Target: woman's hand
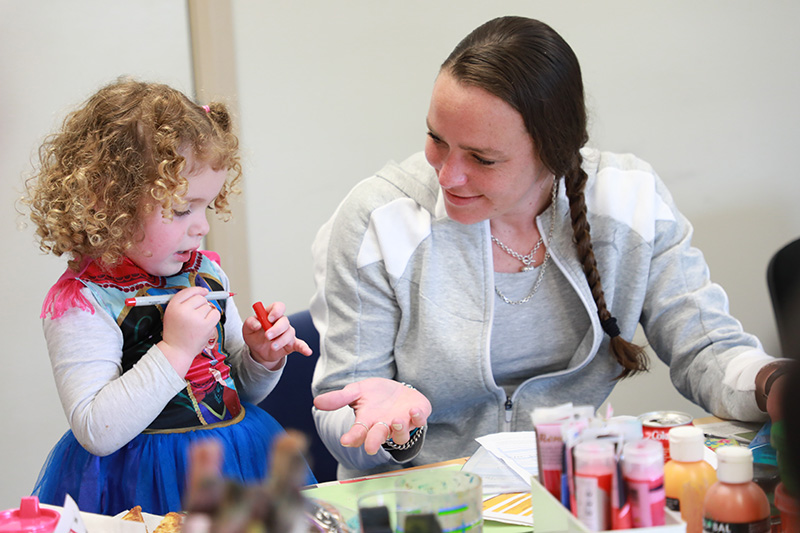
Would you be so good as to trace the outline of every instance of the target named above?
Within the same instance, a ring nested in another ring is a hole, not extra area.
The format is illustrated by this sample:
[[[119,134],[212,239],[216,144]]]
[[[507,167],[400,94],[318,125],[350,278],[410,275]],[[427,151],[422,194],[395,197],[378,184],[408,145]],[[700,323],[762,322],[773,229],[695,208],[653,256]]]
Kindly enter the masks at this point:
[[[216,305],[204,298],[209,291],[202,287],[191,287],[179,291],[168,303],[164,313],[162,339],[157,345],[173,367],[180,376],[185,376],[194,359],[208,345],[209,339],[217,337],[216,327],[221,317],[220,313]]]
[[[279,368],[285,356],[295,351],[307,356],[311,355],[312,351],[305,341],[296,338],[294,329],[285,315],[285,305],[281,302],[275,302],[266,308],[269,328],[265,329],[255,316],[248,317],[243,323],[243,335],[246,343],[250,349],[252,358],[271,371]]]
[[[770,392],[767,398],[767,411],[772,422],[777,422],[783,419],[783,399],[784,393],[783,389],[787,379],[787,375],[782,375],[775,380],[771,387]]]
[[[366,452],[371,455],[375,454],[389,437],[397,444],[403,444],[409,441],[409,433],[412,429],[425,426],[432,409],[430,402],[422,393],[399,382],[383,378],[369,378],[349,385],[340,390],[321,394],[315,398],[314,404],[318,409],[326,411],[336,410],[348,405],[354,409],[356,420],[352,427],[340,438],[340,443],[346,447],[358,447],[363,445]]]

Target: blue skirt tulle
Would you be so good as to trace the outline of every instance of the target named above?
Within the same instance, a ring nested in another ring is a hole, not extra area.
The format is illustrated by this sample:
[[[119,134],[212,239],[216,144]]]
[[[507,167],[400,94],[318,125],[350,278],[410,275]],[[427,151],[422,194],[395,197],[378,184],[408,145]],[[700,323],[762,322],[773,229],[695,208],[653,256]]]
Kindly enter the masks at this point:
[[[105,457],[92,455],[79,444],[71,431],[67,431],[50,453],[43,467],[33,491],[42,503],[63,505],[67,493],[73,498],[81,511],[107,515],[113,515],[138,505],[146,512],[159,515],[181,510],[188,471],[188,451],[191,443],[213,437],[222,443],[224,451],[223,477],[246,484],[262,481],[268,476],[268,468],[273,440],[285,431],[274,418],[257,406],[244,404],[245,416],[239,423],[212,429],[201,429],[180,433],[141,434],[119,450]],[[317,482],[308,468],[308,484]]]

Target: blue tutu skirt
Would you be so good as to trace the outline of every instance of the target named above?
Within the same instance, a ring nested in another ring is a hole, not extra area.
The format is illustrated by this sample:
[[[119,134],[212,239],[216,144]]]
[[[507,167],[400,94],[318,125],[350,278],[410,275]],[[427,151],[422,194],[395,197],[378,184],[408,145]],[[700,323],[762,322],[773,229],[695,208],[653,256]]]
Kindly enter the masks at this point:
[[[107,515],[113,515],[138,505],[146,512],[159,515],[181,510],[188,471],[188,454],[191,443],[210,438],[218,439],[224,449],[223,476],[227,479],[247,484],[260,482],[267,477],[272,445],[275,438],[285,432],[273,417],[257,406],[244,404],[245,416],[237,423],[225,426],[172,433],[141,434],[119,450],[107,456],[101,457],[91,454],[80,445],[71,431],[67,432],[54,447],[46,460],[33,491],[42,503],[63,505],[67,493],[73,498],[81,511]],[[317,483],[311,471],[308,467],[308,484]]]

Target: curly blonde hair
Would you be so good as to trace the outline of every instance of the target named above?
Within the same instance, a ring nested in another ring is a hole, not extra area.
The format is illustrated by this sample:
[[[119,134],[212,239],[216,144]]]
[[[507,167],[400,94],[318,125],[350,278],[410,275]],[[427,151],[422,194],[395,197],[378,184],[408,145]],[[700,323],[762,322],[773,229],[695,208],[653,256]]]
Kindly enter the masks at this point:
[[[41,250],[57,255],[70,254],[69,266],[75,270],[85,257],[98,258],[107,266],[115,266],[134,243],[144,216],[154,203],[160,204],[163,216],[172,219],[172,206],[187,192],[188,182],[184,175],[193,172],[180,152],[192,156],[195,165],[206,164],[215,170],[227,169],[228,177],[213,204],[214,210],[225,219],[230,218],[229,195],[240,192],[236,186],[241,177],[241,166],[238,153],[238,139],[232,131],[231,118],[225,105],[215,102],[206,107],[198,106],[182,93],[166,85],[120,79],[99,90],[78,109],[67,116],[60,131],[48,137],[39,150],[39,166],[26,182],[26,198]]]

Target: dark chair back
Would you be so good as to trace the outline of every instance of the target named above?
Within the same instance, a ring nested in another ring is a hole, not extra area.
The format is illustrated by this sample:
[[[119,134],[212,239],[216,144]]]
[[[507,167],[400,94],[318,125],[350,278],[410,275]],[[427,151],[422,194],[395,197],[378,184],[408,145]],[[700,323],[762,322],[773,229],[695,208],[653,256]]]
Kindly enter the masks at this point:
[[[774,312],[783,356],[800,359],[800,238],[789,243],[776,252],[769,262],[767,269],[767,281]]]
[[[298,353],[289,354],[283,374],[277,386],[259,406],[268,412],[286,429],[292,428],[303,432],[309,440],[309,462],[318,482],[331,481],[336,479],[337,462],[329,452],[318,435],[311,411],[313,400],[311,392],[311,382],[316,362],[319,356],[319,336],[313,324],[309,311],[305,310],[292,314],[288,317],[296,332],[297,337],[307,342],[313,352],[312,356],[306,357]]]

